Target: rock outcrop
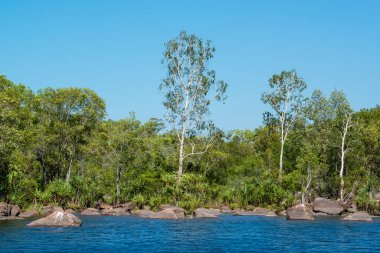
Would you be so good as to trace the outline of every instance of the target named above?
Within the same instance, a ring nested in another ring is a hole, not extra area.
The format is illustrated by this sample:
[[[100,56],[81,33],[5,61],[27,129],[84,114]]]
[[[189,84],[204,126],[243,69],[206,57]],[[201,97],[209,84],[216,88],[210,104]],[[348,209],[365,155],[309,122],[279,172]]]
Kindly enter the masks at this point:
[[[213,209],[199,208],[198,208],[194,210],[194,217],[199,218],[217,218],[220,213],[220,211],[218,212]]]
[[[297,205],[287,209],[286,212],[288,221],[289,220],[312,220],[314,219],[312,211],[304,205],[302,204],[298,204],[300,205]]]
[[[34,221],[28,224],[27,225],[27,226],[36,227],[44,226],[59,227],[64,227],[81,226],[81,221],[79,218],[72,214],[61,211],[55,211],[55,212],[43,218]]]
[[[112,216],[125,216],[130,215],[129,209],[128,211],[127,209],[120,207],[117,208],[105,209],[104,209],[101,214],[103,215]]]
[[[166,210],[161,210],[163,211],[156,212],[149,216],[149,218],[154,219],[183,219],[184,217],[184,213],[182,212],[177,213],[172,209],[164,209]]]
[[[336,201],[324,198],[316,198],[313,203],[313,210],[316,212],[321,212],[332,215],[337,215],[341,214],[344,210],[344,208]]]
[[[24,218],[28,218],[32,217],[37,216],[38,212],[37,214],[37,211],[33,210],[29,211],[28,211],[20,213],[18,216]]]
[[[20,207],[17,205],[8,204],[3,202],[0,202],[0,217],[15,216],[17,216],[20,212]]]
[[[264,216],[271,217],[276,217],[277,215],[275,212],[271,211],[270,211]]]
[[[352,213],[346,216],[343,220],[352,221],[361,221],[370,222],[372,221],[372,217],[366,212],[354,212],[356,213]]]
[[[84,210],[81,213],[81,215],[90,216],[97,216],[101,214],[99,212],[98,209],[92,208],[88,208]]]
[[[3,202],[0,202],[0,216],[8,216],[9,214],[8,204]]]
[[[240,210],[235,210],[235,215],[242,216],[266,216],[270,217],[277,216],[276,213],[266,208],[257,207],[252,211],[247,211],[242,209]]]
[[[132,213],[131,211],[132,215],[136,215],[139,216],[143,218],[148,218],[154,214],[156,212],[154,212],[150,210],[140,209],[142,210],[133,210]]]
[[[10,212],[10,216],[17,216],[20,212],[20,207],[17,205],[11,205]]]

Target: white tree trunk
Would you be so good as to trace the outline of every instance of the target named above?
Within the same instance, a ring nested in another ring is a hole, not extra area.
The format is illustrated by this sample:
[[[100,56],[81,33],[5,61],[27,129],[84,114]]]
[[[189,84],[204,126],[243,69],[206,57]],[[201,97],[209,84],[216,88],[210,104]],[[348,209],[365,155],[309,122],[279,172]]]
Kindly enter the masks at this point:
[[[178,179],[180,179],[183,173],[183,163],[185,155],[184,152],[184,148],[186,131],[187,111],[189,103],[188,91],[186,91],[186,97],[184,109],[182,116],[182,126],[180,140],[180,147],[179,160],[178,175]]]
[[[117,165],[116,176],[116,204],[119,205],[120,203],[120,178],[121,172],[120,167],[121,166]]]
[[[344,173],[345,159],[345,155],[347,151],[346,144],[346,139],[349,127],[351,127],[350,123],[351,121],[351,116],[346,116],[346,120],[345,125],[343,131],[341,145],[341,150],[340,154],[341,160],[341,164],[339,176],[340,178],[340,191],[339,189],[340,200],[344,201],[344,179],[343,175]]]
[[[71,171],[72,159],[70,159],[69,164],[69,165],[66,177],[66,183],[69,183],[71,175]]]

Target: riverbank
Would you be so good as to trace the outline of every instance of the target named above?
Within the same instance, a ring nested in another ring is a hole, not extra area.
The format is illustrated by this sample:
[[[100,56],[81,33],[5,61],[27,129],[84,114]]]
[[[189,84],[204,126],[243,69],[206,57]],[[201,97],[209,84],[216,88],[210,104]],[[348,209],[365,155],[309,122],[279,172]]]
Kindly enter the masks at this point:
[[[20,219],[34,217],[48,217],[54,213],[60,212],[58,216],[66,214],[72,214],[84,216],[128,216],[132,215],[150,219],[158,219],[173,220],[182,219],[205,218],[216,218],[223,214],[229,214],[237,216],[265,216],[269,217],[286,216],[288,220],[312,220],[316,217],[323,216],[337,216],[344,220],[353,221],[361,221],[372,222],[372,217],[368,213],[358,210],[355,204],[349,204],[344,202],[321,198],[316,198],[312,203],[296,205],[285,210],[277,212],[263,207],[253,207],[249,210],[241,209],[232,209],[226,205],[220,206],[216,208],[200,208],[190,211],[178,206],[166,204],[160,206],[158,210],[151,210],[148,205],[142,209],[138,209],[132,202],[115,206],[100,203],[91,208],[87,208],[83,210],[66,209],[56,206],[48,206],[44,207],[40,210],[31,210],[23,212],[17,205],[12,205],[4,203],[0,203],[0,220]]]

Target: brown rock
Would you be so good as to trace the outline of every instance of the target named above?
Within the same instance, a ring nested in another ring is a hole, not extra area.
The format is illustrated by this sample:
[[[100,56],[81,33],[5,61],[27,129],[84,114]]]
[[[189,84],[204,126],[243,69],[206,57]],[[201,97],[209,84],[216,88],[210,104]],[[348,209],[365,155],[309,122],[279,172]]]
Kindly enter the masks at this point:
[[[70,209],[65,210],[66,213],[75,214],[76,212],[76,211],[70,208]]]
[[[283,210],[279,212],[278,215],[282,216],[286,216],[287,214],[286,215],[286,210]]]
[[[256,215],[260,215],[265,216],[271,211],[265,208],[257,207],[253,210],[253,214]]]
[[[350,204],[352,205],[348,208],[347,209],[346,211],[350,213],[354,213],[358,211],[356,204],[352,203],[354,204]]]
[[[160,208],[161,211],[168,210],[169,210],[173,211],[178,219],[182,219],[185,218],[185,209],[184,209],[181,207],[176,206],[172,205],[161,205]]]
[[[20,207],[17,205],[11,205],[10,216],[17,216],[20,212]]]
[[[141,217],[144,218],[148,218],[155,213],[156,212],[154,212],[150,210],[147,210],[144,209],[140,210],[135,210],[131,212],[133,214],[131,215],[136,215]]]
[[[56,211],[52,214],[48,215],[49,216],[34,221],[26,225],[29,226],[36,227],[43,226],[62,227],[79,226],[81,225],[81,221],[79,218],[72,214],[61,211]]]
[[[10,209],[11,209],[10,205],[6,204],[8,203],[0,202],[0,216],[8,216],[10,213]]]
[[[36,216],[37,215],[37,211],[33,210],[32,211],[28,211],[20,213],[18,216],[23,218],[27,218]]]
[[[277,215],[275,212],[271,211],[270,211],[264,216],[271,217],[276,217]]]
[[[130,214],[129,210],[128,210],[124,208],[120,207],[118,208],[108,209],[104,209],[102,213],[102,215],[113,216],[123,216],[130,215]]]
[[[81,213],[81,215],[90,216],[97,216],[101,214],[99,212],[98,209],[92,208],[88,208],[84,210]]]
[[[372,218],[368,213],[364,212],[354,212],[356,213],[352,213],[346,216],[343,220],[354,221],[360,221],[371,222],[372,220]]]
[[[184,212],[175,212],[175,209],[173,209],[167,208],[169,209],[165,209],[156,213],[154,213],[148,218],[157,219],[182,219],[186,216],[184,216]]]
[[[204,208],[198,208],[194,210],[195,217],[198,218],[215,218],[220,214],[218,213],[213,210],[208,209]]]
[[[332,215],[338,215],[342,213],[344,209],[343,208],[337,201],[329,200],[331,199],[321,198],[316,198],[314,201],[314,207],[313,208],[315,212],[323,212]]]
[[[315,219],[313,217],[312,211],[302,204],[298,204],[300,205],[297,205],[287,209],[286,211],[288,220],[311,220]]]

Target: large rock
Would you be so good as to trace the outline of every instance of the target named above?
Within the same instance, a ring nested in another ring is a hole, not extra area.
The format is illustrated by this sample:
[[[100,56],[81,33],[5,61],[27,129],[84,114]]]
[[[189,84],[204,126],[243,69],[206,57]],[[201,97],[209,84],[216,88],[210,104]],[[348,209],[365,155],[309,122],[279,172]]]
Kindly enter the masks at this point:
[[[278,213],[280,216],[287,216],[286,210],[283,210]]]
[[[277,216],[274,212],[270,210],[265,208],[258,207],[251,211],[247,211],[242,209],[240,210],[235,210],[235,215],[242,216],[266,216],[270,217]]]
[[[354,204],[350,204],[352,205],[345,210],[350,213],[354,213],[358,211],[356,204],[352,203]]]
[[[264,216],[271,217],[276,217],[277,215],[275,212],[271,211],[270,211]]]
[[[49,216],[34,221],[26,225],[29,226],[36,227],[43,226],[62,227],[81,226],[81,221],[79,218],[72,214],[63,212],[64,211],[56,211],[52,214],[48,215]]]
[[[102,215],[113,216],[123,216],[130,215],[130,212],[128,210],[121,207],[117,208],[109,209],[104,209],[102,213]]]
[[[302,204],[298,204],[300,205],[297,205],[287,209],[286,212],[288,221],[289,220],[312,220],[314,219],[312,211],[304,205]]]
[[[172,205],[161,205],[160,208],[161,211],[168,210],[170,210],[175,213],[175,215],[177,219],[181,219],[185,218],[185,210],[184,208]]]
[[[154,214],[156,212],[154,212],[150,210],[147,210],[144,209],[140,210],[134,210],[130,213],[132,213],[132,215],[136,215],[141,217],[144,218],[148,218]]]
[[[151,214],[149,218],[156,219],[182,219],[186,216],[184,216],[184,212],[175,212],[175,209],[164,209],[164,210]]]
[[[6,203],[2,202],[0,202],[0,216],[9,216],[10,212],[11,206]]]
[[[18,216],[24,218],[28,218],[32,217],[37,216],[37,211],[33,210],[29,211],[28,211],[20,213]]]
[[[98,209],[92,208],[88,208],[84,210],[81,213],[81,215],[90,216],[97,216],[101,214],[99,212]]]
[[[20,207],[17,205],[13,205],[2,202],[0,202],[0,216],[17,216],[20,212]]]
[[[270,211],[271,210],[264,208],[258,207],[256,208],[252,211],[254,215],[267,216]]]
[[[356,213],[352,213],[346,216],[343,220],[354,221],[362,221],[371,222],[372,220],[371,216],[368,213],[364,212],[354,212]]]
[[[20,207],[17,205],[11,205],[10,216],[17,216],[20,212]]]
[[[313,208],[315,212],[323,212],[332,215],[338,215],[342,213],[344,209],[337,201],[330,200],[325,198],[316,198],[314,201],[314,203]]]
[[[220,214],[214,210],[210,209],[202,208],[198,208],[194,210],[194,214],[196,218],[215,218]]]

